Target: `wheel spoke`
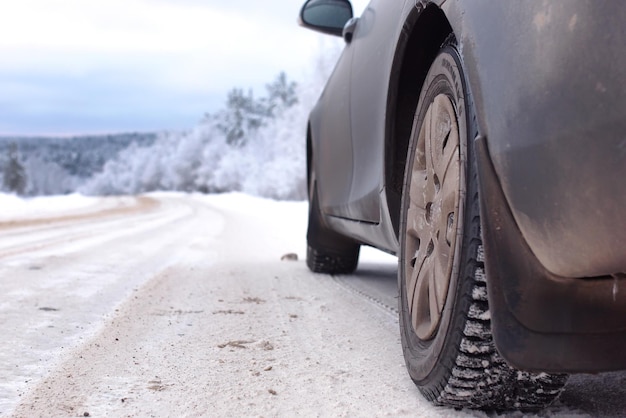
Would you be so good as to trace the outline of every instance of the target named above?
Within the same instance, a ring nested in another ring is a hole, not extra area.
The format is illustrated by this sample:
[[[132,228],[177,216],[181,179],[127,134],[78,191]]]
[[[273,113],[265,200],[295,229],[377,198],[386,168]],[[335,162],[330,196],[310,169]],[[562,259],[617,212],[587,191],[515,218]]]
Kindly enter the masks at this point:
[[[432,334],[432,326],[433,322],[431,304],[431,283],[434,272],[433,267],[432,258],[426,257],[417,274],[417,281],[413,297],[413,305],[412,318],[413,326],[418,335],[428,335]]]
[[[435,180],[433,176],[436,172],[435,170],[436,158],[437,158],[435,149],[436,145],[433,140],[433,126],[437,117],[435,112],[433,112],[433,107],[431,106],[426,114],[424,126],[424,133],[425,137],[424,140],[425,152],[426,170],[428,179],[428,183],[427,187],[429,191],[428,195],[431,200],[435,194]]]
[[[449,278],[450,272],[452,266],[453,248],[447,243],[447,239],[444,235],[440,234],[440,238],[436,240],[434,257],[436,264],[434,268],[436,273],[437,280],[434,281],[434,284],[437,289],[437,292],[439,305],[442,309],[447,295],[449,281],[442,278]]]
[[[426,220],[426,211],[422,208],[417,205],[411,204],[408,210],[407,219],[407,233],[410,237],[415,238],[420,238],[424,235],[424,231],[427,227]]]
[[[407,271],[411,272],[411,281],[408,283],[409,289],[413,289],[415,285],[414,283],[420,270],[424,264],[425,259],[428,255],[428,235],[424,233],[427,228],[426,221],[424,218],[424,211],[417,207],[413,207],[409,210],[409,214],[414,216],[409,221],[414,223],[413,227],[407,230],[406,242],[405,243],[406,264]]]
[[[441,189],[441,211],[444,216],[446,216],[450,213],[455,212],[457,208],[459,193],[460,168],[458,162],[456,164],[452,164],[449,168]]]
[[[441,163],[438,169],[441,174],[438,174],[443,178],[448,178],[448,171],[456,165],[458,165],[459,155],[458,138],[458,134],[451,134],[447,139],[448,142],[446,146],[442,151],[443,153],[441,157]],[[456,145],[451,144],[456,139]]]
[[[458,156],[458,145],[459,141],[458,134],[458,129],[455,117],[455,113],[450,101],[446,96],[440,95],[434,101],[435,110],[431,126],[434,125],[432,137],[434,153],[433,151],[433,158],[436,162],[433,167],[434,171],[439,179],[443,180],[447,175],[447,170],[455,156]]]
[[[447,288],[441,288],[442,280],[439,280],[441,272],[440,264],[437,255],[435,255],[432,260],[432,264],[429,286],[429,303],[431,323],[431,332],[434,332],[434,327],[438,324],[445,301],[445,296],[447,292]]]
[[[414,308],[417,304],[417,295],[419,292],[417,288],[418,282],[418,277],[423,265],[423,259],[422,263],[416,264],[414,268],[409,265],[406,269],[407,273],[409,273],[410,278],[407,282],[407,297],[409,305],[412,309],[410,310],[414,313],[412,318],[415,318],[415,311],[418,310]],[[414,328],[416,326],[414,320]]]
[[[428,181],[426,171],[417,169],[414,168],[411,174],[410,191],[410,197],[411,203],[421,208],[425,208],[427,199],[425,191],[427,187],[427,183]]]

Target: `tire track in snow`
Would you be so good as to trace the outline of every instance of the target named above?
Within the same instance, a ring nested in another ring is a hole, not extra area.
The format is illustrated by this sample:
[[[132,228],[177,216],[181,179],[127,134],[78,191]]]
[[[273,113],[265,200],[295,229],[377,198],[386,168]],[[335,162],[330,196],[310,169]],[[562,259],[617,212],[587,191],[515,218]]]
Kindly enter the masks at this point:
[[[354,294],[376,306],[394,317],[397,323],[399,312],[397,306],[392,306],[381,298],[373,294],[373,292],[368,292],[367,288],[363,286],[356,286],[352,283],[360,283],[353,280],[350,283],[349,279],[354,279],[354,276],[348,276],[338,275],[336,276],[332,276],[334,282],[349,292]]]
[[[111,231],[111,225],[119,222],[120,217],[135,215],[144,217],[158,207],[160,203],[153,198],[147,197],[136,198],[132,206],[118,206],[87,213],[47,218],[0,222],[0,228],[3,232],[3,237],[0,243],[0,259],[4,259],[18,255],[37,251],[90,237],[102,232]],[[68,229],[69,225],[73,229]]]

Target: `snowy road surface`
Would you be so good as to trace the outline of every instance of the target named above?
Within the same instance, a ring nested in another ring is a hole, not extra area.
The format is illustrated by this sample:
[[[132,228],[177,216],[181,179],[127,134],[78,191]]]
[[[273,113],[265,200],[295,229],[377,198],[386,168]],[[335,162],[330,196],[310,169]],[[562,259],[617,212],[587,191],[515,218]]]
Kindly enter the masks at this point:
[[[303,263],[306,203],[280,203],[239,195],[207,196],[158,194],[134,198],[89,199],[76,196],[23,201],[0,198],[0,325],[0,415],[25,417],[270,416],[393,416],[431,417],[494,416],[472,411],[458,411],[430,406],[419,394],[405,372],[399,339],[395,294],[395,264],[386,256],[365,248],[357,274],[338,278],[310,274]],[[560,402],[539,416],[626,416],[626,373],[573,377]],[[300,261],[280,261],[285,253],[298,253]]]

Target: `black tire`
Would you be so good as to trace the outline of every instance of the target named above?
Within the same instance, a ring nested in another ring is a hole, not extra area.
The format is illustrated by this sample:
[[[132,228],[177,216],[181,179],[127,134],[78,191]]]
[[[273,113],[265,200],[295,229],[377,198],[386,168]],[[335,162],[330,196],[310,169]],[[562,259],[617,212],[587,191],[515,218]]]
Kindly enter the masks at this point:
[[[355,271],[358,261],[360,250],[360,245],[351,240],[328,228],[324,224],[318,202],[317,192],[317,188],[314,176],[310,176],[309,197],[309,213],[307,237],[307,265],[311,271],[316,273],[333,274],[349,274]]]
[[[519,371],[509,366],[498,353],[492,340],[481,236],[476,165],[471,144],[477,133],[477,126],[459,55],[453,46],[449,45],[442,49],[430,68],[419,98],[410,141],[403,189],[399,270],[399,302],[401,337],[405,361],[411,377],[423,395],[435,405],[493,410],[538,410],[551,403],[560,393],[567,379],[565,375],[536,374]]]

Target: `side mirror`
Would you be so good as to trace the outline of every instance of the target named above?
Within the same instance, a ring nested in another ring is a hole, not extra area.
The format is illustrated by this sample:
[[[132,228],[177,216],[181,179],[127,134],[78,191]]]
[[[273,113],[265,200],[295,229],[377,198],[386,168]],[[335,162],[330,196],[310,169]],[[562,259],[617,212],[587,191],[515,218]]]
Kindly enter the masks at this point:
[[[352,6],[349,0],[307,0],[301,10],[299,18],[299,24],[304,27],[324,33],[338,36],[342,36],[343,29],[345,25],[353,16],[353,11]]]

